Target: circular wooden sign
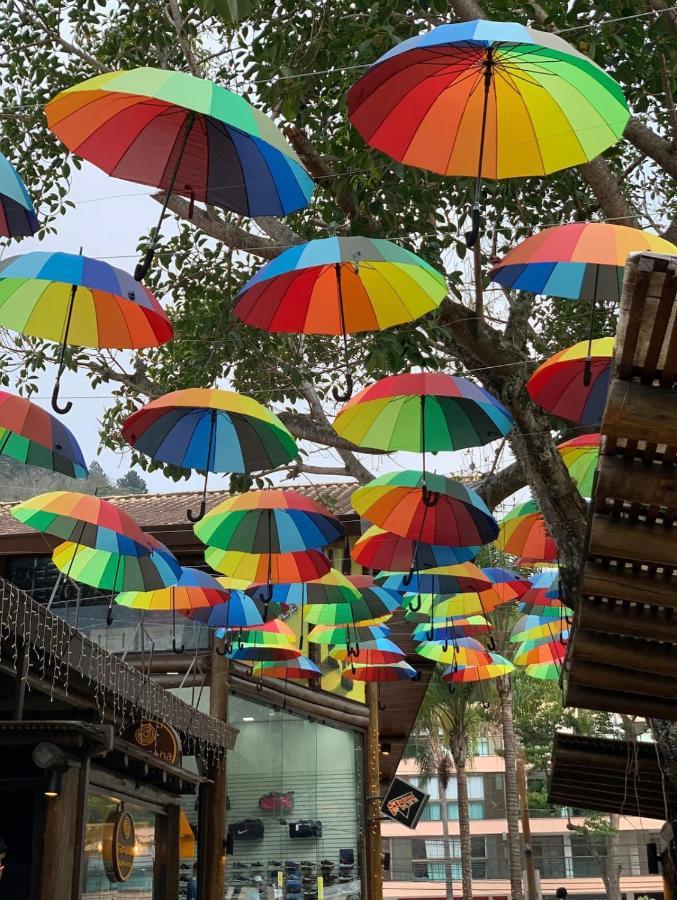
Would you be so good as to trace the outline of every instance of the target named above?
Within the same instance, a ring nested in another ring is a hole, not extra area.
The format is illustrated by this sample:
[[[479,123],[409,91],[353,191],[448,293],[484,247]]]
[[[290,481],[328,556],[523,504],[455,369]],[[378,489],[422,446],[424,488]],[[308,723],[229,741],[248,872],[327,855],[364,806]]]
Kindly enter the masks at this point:
[[[182,758],[180,738],[174,728],[166,723],[141,720],[130,724],[122,732],[120,736],[127,741],[170,764],[181,765]]]
[[[110,882],[124,882],[128,880],[133,870],[135,859],[136,836],[134,822],[130,813],[125,810],[119,810],[110,815],[108,822],[108,827],[103,845],[103,858],[106,874]]]

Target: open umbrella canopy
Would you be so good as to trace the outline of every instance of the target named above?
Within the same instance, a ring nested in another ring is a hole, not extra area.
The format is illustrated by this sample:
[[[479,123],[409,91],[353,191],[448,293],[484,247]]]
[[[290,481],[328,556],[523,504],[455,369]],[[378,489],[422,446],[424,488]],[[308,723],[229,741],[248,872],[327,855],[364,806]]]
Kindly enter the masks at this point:
[[[493,652],[489,654],[491,662],[477,666],[451,665],[446,668],[442,675],[442,680],[452,683],[471,683],[496,678],[514,671],[514,665],[502,656]]]
[[[606,337],[578,343],[555,354],[540,365],[531,376],[526,385],[527,391],[534,402],[553,415],[568,421],[585,425],[597,425],[601,422],[608,388],[614,344],[614,339]],[[587,370],[589,378],[584,377]]]
[[[235,315],[248,324],[273,332],[339,335],[383,329],[413,320],[435,309],[448,292],[444,276],[412,252],[390,241],[360,237],[330,237],[311,241],[286,250],[265,265],[240,289],[234,309]]]
[[[57,94],[45,107],[48,126],[69,149],[114,177],[151,186],[247,216],[284,216],[307,205],[314,186],[304,167],[275,124],[240,96],[217,84],[182,72],[145,67],[126,71],[114,71],[91,78]]]
[[[486,505],[476,492],[458,482],[440,475],[407,470],[382,475],[356,490],[351,499],[355,511],[380,527],[401,536],[434,544],[444,544],[455,547],[471,547],[494,540],[498,533],[498,526]],[[426,486],[435,505],[430,506],[425,503],[421,491]]]
[[[18,504],[11,509],[11,513],[17,520],[30,527],[76,545],[91,547],[113,553],[148,555],[155,547],[156,542],[142,531],[139,525],[126,513],[111,502],[96,496],[75,492],[58,491],[44,493]]]
[[[128,591],[119,593],[115,599],[118,604],[138,609],[172,611],[184,611],[202,607],[209,607],[220,604],[229,599],[230,593],[217,582],[215,578],[207,573],[191,567],[182,567],[177,584],[150,591]]]
[[[491,611],[502,602],[497,598],[493,605],[487,598],[487,592],[467,592],[448,597],[443,597],[436,594],[416,594],[404,595],[405,618],[418,622],[423,617],[432,622],[456,617],[483,616]]]
[[[399,661],[385,664],[373,665],[352,662],[342,673],[343,676],[354,681],[368,682],[375,683],[414,680],[418,679],[419,673],[403,659]]]
[[[444,566],[416,572],[412,575],[405,573],[394,573],[377,577],[383,588],[396,592],[410,594],[415,593],[445,595],[487,590],[492,587],[492,581],[483,571],[471,562],[467,562],[454,566]]]
[[[308,642],[324,645],[350,644],[357,642],[371,641],[375,639],[387,637],[389,632],[387,626],[383,625],[355,626],[348,624],[337,626],[320,624],[315,626],[308,634]]]
[[[544,618],[554,619],[563,618],[569,618],[573,615],[573,611],[561,603],[560,599],[543,597],[527,601],[518,603],[518,609],[522,614],[529,615],[534,615]]]
[[[639,229],[616,224],[595,222],[576,222],[545,229],[523,241],[506,254],[490,273],[491,280],[508,288],[527,291],[548,296],[579,300],[620,302],[625,262],[630,253],[642,251],[676,255],[677,247],[664,239]]]
[[[212,606],[195,608],[188,613],[190,619],[200,624],[213,629],[222,629],[226,631],[263,625],[263,619],[253,600],[241,591],[233,590],[227,592],[228,600]]]
[[[513,663],[518,666],[524,666],[545,663],[552,663],[561,664],[566,656],[567,650],[567,644],[562,640],[555,639],[542,642],[538,640],[526,641],[520,645],[513,659]]]
[[[507,410],[484,389],[465,378],[441,373],[402,373],[386,377],[364,389],[349,401],[339,412],[332,425],[337,434],[358,445],[388,451],[397,450],[419,452],[451,451],[483,445],[506,435],[513,427],[512,418]]]
[[[384,612],[379,615],[372,612],[370,606],[361,598],[352,602],[330,603],[319,603],[308,606],[304,616],[310,624],[335,625],[369,625],[382,623],[391,618],[391,613]]]
[[[435,643],[426,641],[416,646],[416,654],[439,663],[480,666],[491,663],[491,654],[478,642],[474,642],[478,646],[462,646],[457,649],[451,644],[446,645],[442,643]]]
[[[403,660],[406,654],[399,646],[387,638],[383,637],[377,637],[371,640],[360,642],[355,648],[349,648],[340,645],[333,648],[329,653],[331,657],[341,661],[351,659],[355,664],[374,665],[380,665]]]
[[[349,119],[369,144],[405,164],[448,175],[476,176],[493,179],[543,175],[591,160],[620,139],[630,115],[620,86],[590,59],[556,34],[541,32],[518,23],[479,20],[442,25],[397,44],[382,55],[352,87],[348,96]],[[486,135],[482,154],[482,129],[483,111],[486,124]]]
[[[522,596],[530,589],[531,584],[530,580],[516,572],[502,567],[484,567],[481,571],[492,583],[492,589],[494,593],[502,598],[505,603],[509,602]]]
[[[530,677],[538,680],[547,681],[559,681],[561,674],[561,665],[557,663],[546,663],[529,664],[525,669],[525,674]]]
[[[493,626],[481,614],[471,616],[461,616],[445,618],[438,618],[417,624],[412,631],[412,638],[419,641],[428,640],[438,642],[451,641],[466,637],[478,637],[490,634],[493,630]]]
[[[591,498],[594,479],[600,452],[601,433],[577,436],[558,445],[558,449],[571,478],[576,484],[581,495],[586,498]]]
[[[34,235],[39,227],[37,216],[32,201],[23,181],[16,170],[5,156],[0,153],[0,236],[11,238]]]
[[[305,656],[299,656],[298,658],[289,660],[260,662],[255,664],[252,668],[252,676],[264,678],[307,680],[322,678],[322,672],[318,666]]]
[[[495,543],[500,550],[518,557],[525,557],[532,560],[549,561],[555,561],[558,557],[558,551],[554,540],[550,534],[539,508],[534,500],[529,500],[517,505],[501,520],[499,533]]]
[[[556,619],[534,615],[527,615],[520,618],[511,631],[510,643],[523,643],[530,640],[545,638],[552,640],[559,639],[561,634],[564,640],[568,639],[564,632],[568,632],[569,626],[564,618]]]
[[[366,606],[372,618],[389,616],[402,605],[402,598],[399,593],[378,584],[372,576],[360,575],[348,575],[348,581],[359,591],[362,603]]]
[[[300,649],[287,645],[269,645],[261,643],[255,644],[250,644],[240,647],[238,641],[227,655],[229,659],[233,660],[261,662],[270,661],[285,661],[297,659],[303,655]]]
[[[151,401],[125,419],[122,431],[124,439],[137,450],[154,460],[186,469],[215,472],[247,473],[272,468],[290,461],[299,453],[295,440],[276,415],[251,398],[229,391],[205,388],[190,388],[169,393]]]
[[[204,554],[207,564],[214,570],[237,580],[260,586],[256,591],[256,595],[267,592],[270,587],[286,586],[291,583],[311,581],[326,575],[331,570],[331,562],[325,554],[317,550],[302,551],[295,553],[273,554],[254,554],[235,551],[226,551],[212,547],[207,547]],[[283,590],[277,590],[273,599],[279,603],[289,603],[294,601],[284,599]]]
[[[56,567],[69,578],[99,589],[115,592],[150,592],[161,590],[177,583],[182,573],[181,566],[168,549],[155,540],[153,552],[138,556],[134,553],[114,552],[104,549],[91,547],[71,541],[66,541],[55,548],[52,559]]]
[[[229,498],[210,510],[194,529],[198,538],[205,544],[227,550],[254,553],[288,553],[323,547],[334,542],[343,535],[344,530],[340,522],[319,503],[294,491],[275,489],[251,491]]]
[[[293,583],[291,579],[286,583],[273,583],[270,599],[275,602],[298,607],[309,605],[340,604],[351,605],[361,600],[360,591],[352,585],[348,578],[336,569],[331,568],[321,577],[307,580],[303,583]],[[266,587],[253,589],[257,595],[266,590]]]
[[[351,555],[353,560],[362,567],[390,572],[407,571],[413,566],[415,552],[417,565],[422,569],[448,565],[454,565],[474,559],[480,551],[480,547],[452,547],[422,543],[418,543],[415,539],[402,537],[375,526],[370,526],[353,546]]]
[[[36,466],[77,479],[87,479],[88,471],[80,446],[71,431],[61,422],[41,407],[24,398],[0,390],[0,454],[28,465]]]

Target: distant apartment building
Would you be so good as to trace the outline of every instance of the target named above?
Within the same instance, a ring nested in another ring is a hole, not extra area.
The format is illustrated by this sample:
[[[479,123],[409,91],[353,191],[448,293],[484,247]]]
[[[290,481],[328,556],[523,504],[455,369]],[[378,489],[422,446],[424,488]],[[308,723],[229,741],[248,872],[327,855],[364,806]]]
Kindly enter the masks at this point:
[[[445,864],[452,876],[454,898],[461,897],[461,869],[456,778],[452,777],[443,797],[438,778],[422,776],[415,760],[404,758],[398,769],[398,775],[426,791],[431,798],[415,831],[392,822],[382,821],[383,850],[390,853],[390,869],[386,873],[384,896],[393,900],[435,900],[446,897]],[[510,885],[508,877],[507,824],[505,817],[504,764],[499,740],[488,736],[480,740],[476,755],[468,767],[468,786],[472,839],[473,900],[510,900]],[[606,838],[593,840],[571,828],[585,822],[581,810],[545,809],[530,810],[533,853],[544,900],[554,898],[557,887],[565,886],[571,898],[578,900],[604,900],[607,896],[600,870],[605,864]],[[643,897],[663,900],[662,878],[648,874],[647,843],[660,840],[661,821],[621,816],[617,840],[619,861],[621,865],[621,888],[625,900],[638,900]]]

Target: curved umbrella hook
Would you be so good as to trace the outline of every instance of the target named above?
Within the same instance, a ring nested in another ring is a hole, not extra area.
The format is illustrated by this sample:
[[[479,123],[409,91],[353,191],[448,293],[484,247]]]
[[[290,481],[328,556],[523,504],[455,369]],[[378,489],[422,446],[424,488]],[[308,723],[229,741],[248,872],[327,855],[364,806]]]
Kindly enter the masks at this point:
[[[354,384],[351,372],[348,349],[342,283],[341,263],[336,263],[335,268],[337,283],[341,329],[342,334],[346,387],[345,393],[341,393],[337,387],[333,387],[332,394],[336,401],[344,403],[350,400],[353,392]]]
[[[487,642],[487,647],[490,652],[494,652],[496,649],[496,643],[494,638],[493,635],[489,635]]]
[[[63,406],[59,405],[58,398],[60,387],[60,375],[59,373],[54,385],[51,398],[51,404],[52,408],[57,414],[64,415],[68,413],[72,408],[73,404],[71,401],[67,401]]]
[[[422,597],[419,591],[415,600],[412,600],[409,604],[409,611],[416,612],[420,611],[422,604]]]
[[[204,516],[206,511],[206,498],[203,497],[200,503],[200,507],[196,515],[193,513],[192,509],[188,509],[186,514],[188,520],[192,523],[196,523],[200,521]]]
[[[421,488],[421,495],[422,501],[425,507],[430,508],[435,507],[439,502],[442,495],[438,492],[430,491],[424,483]]]
[[[336,386],[332,390],[332,394],[335,400],[338,402],[344,403],[350,400],[352,396],[354,388],[354,382],[350,371],[346,370],[345,374],[346,384],[345,392],[341,392]]]
[[[187,518],[192,523],[197,523],[204,517],[206,510],[206,498],[208,482],[209,468],[215,436],[217,411],[213,408],[211,412],[210,433],[206,460],[204,481],[201,501],[197,515],[193,513],[192,509],[187,509]]]
[[[64,363],[66,347],[74,306],[75,299],[77,292],[77,285],[72,283],[61,346],[57,375],[52,393],[51,404],[54,411],[58,414],[62,415],[68,413],[74,405],[69,400],[64,406],[60,406],[58,402],[58,398],[60,387],[60,380],[64,370]],[[82,255],[82,246],[80,249],[80,255]]]

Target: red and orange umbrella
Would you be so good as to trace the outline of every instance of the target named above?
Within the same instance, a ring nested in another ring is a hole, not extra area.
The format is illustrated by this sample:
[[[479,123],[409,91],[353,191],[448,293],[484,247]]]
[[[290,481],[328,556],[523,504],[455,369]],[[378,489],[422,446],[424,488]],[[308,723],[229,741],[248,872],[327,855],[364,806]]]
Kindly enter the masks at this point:
[[[317,550],[311,550],[294,553],[274,554],[264,553],[260,554],[235,551],[225,551],[215,547],[207,547],[205,551],[205,560],[211,568],[237,580],[246,581],[252,584],[269,585],[287,584],[311,581],[327,574],[331,568],[331,562],[325,554]]]
[[[558,551],[555,542],[548,530],[544,519],[535,501],[530,500],[516,506],[500,523],[500,531],[495,543],[498,548],[504,552],[520,557],[524,560],[552,562],[558,559]]]
[[[353,681],[376,683],[415,680],[419,679],[419,672],[403,660],[395,662],[377,665],[361,664],[354,664],[346,668],[342,674]]]
[[[558,449],[571,478],[576,484],[581,495],[587,498],[591,498],[595,473],[600,451],[601,434],[597,433],[577,436],[558,445]]]
[[[372,525],[354,544],[351,554],[353,561],[365,568],[394,572],[410,570],[414,563],[414,553],[416,552],[418,565],[421,569],[432,568],[437,566],[454,565],[474,559],[480,551],[480,547],[451,547],[421,543],[417,544],[416,540],[399,536]]]
[[[610,375],[614,344],[614,338],[600,338],[591,342],[583,341],[558,352],[539,366],[527,382],[526,387],[531,399],[549,413],[571,422],[587,425],[598,425],[601,421],[605,405]]]

